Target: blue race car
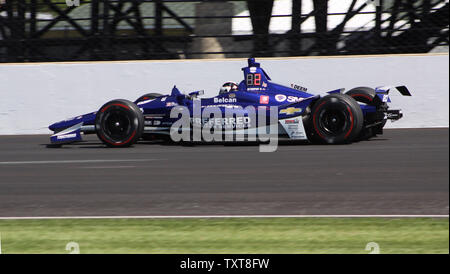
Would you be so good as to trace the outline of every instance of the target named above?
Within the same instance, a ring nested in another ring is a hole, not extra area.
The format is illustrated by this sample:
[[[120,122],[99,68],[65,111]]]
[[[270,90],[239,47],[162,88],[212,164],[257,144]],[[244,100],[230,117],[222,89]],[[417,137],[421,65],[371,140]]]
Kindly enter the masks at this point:
[[[242,68],[244,75],[244,80],[238,84],[231,82],[225,83],[217,96],[210,98],[198,98],[204,92],[198,91],[183,95],[175,86],[170,95],[151,93],[142,96],[134,102],[122,99],[111,101],[105,104],[97,111],[52,124],[48,128],[55,133],[50,138],[52,144],[58,145],[81,141],[83,134],[96,134],[103,143],[110,147],[127,147],[141,140],[167,139],[174,131],[173,127],[180,118],[170,114],[174,109],[183,108],[189,111],[189,124],[175,128],[176,132],[191,132],[187,137],[192,137],[193,128],[207,126],[215,129],[219,128],[223,135],[243,134],[243,139],[232,138],[231,140],[247,141],[246,136],[253,131],[266,132],[256,120],[273,115],[272,109],[276,108],[277,133],[279,137],[291,140],[307,140],[312,143],[331,144],[339,144],[368,139],[382,133],[387,120],[399,120],[403,115],[400,110],[390,110],[387,104],[391,102],[388,90],[395,89],[405,96],[412,96],[407,88],[402,86],[392,88],[384,87],[374,89],[367,87],[357,87],[343,94],[343,89],[334,90],[323,96],[308,93],[306,88],[295,85],[289,87],[274,83],[260,65],[254,58],[249,58],[247,67]],[[201,115],[211,108],[219,109],[222,115],[220,118]],[[265,119],[267,128],[273,123],[273,119]],[[230,117],[226,111],[234,111],[235,116]],[[195,116],[196,106],[200,106],[199,110]],[[257,113],[252,114],[252,107]]]

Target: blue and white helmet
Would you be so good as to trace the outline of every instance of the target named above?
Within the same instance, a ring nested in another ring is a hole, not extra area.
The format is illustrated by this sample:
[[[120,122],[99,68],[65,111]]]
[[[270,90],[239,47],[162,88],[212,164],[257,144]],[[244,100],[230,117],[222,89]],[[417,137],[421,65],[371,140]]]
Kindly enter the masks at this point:
[[[238,85],[234,82],[225,82],[220,89],[219,94],[222,94],[238,90]]]

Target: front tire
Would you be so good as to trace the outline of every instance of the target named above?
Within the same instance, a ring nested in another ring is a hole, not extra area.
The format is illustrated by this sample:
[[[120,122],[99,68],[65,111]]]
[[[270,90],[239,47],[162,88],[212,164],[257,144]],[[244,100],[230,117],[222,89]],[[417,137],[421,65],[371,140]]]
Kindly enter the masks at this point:
[[[127,147],[132,145],[139,139],[142,134],[144,126],[144,120],[142,112],[137,106],[137,105],[130,101],[122,99],[118,99],[109,102],[102,106],[96,115],[95,126],[97,135],[101,141],[109,147]]]
[[[307,131],[309,139],[312,143],[331,144],[342,144],[351,142],[360,135],[364,120],[363,114],[361,108],[355,100],[349,96],[341,94],[332,94],[324,97],[317,101],[313,106]]]

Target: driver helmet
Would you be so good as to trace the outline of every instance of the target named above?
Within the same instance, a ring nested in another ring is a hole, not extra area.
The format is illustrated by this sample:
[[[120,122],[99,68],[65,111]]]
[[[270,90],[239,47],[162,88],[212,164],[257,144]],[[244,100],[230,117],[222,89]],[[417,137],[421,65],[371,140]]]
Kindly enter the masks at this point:
[[[238,89],[238,85],[234,82],[225,82],[220,89],[219,94],[222,94],[230,92],[237,91]]]

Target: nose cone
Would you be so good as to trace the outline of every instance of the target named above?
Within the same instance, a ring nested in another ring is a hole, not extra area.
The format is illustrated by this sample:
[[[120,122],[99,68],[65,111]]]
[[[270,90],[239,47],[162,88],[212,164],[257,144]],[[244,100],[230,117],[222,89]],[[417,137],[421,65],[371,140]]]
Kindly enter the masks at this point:
[[[52,131],[59,131],[73,126],[80,123],[81,121],[85,125],[94,124],[95,120],[96,112],[92,112],[84,115],[79,116],[69,119],[57,122],[50,125],[49,128]]]
[[[52,131],[58,131],[72,126],[79,123],[83,119],[77,119],[82,117],[78,117],[76,118],[70,119],[62,121],[57,122],[50,125],[49,128]]]
[[[58,124],[61,122],[58,122],[56,123],[51,124],[48,128],[52,131],[56,131],[54,130],[58,129]]]

